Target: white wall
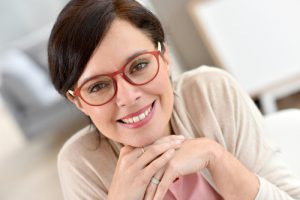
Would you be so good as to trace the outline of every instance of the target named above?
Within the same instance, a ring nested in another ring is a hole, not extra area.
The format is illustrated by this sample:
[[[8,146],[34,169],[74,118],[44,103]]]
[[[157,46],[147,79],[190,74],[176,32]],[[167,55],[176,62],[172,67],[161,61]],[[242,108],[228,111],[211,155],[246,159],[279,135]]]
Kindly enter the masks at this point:
[[[181,67],[185,70],[202,64],[211,64],[211,61],[202,43],[193,27],[193,26],[185,8],[187,1],[179,0],[137,0],[158,15],[166,30],[167,36],[167,40],[171,48],[173,64],[176,69]],[[1,26],[0,35],[0,51],[12,42],[33,32],[54,21],[62,8],[69,0],[7,0],[0,2],[0,22]],[[181,72],[175,72],[175,75]]]
[[[1,26],[0,35],[0,48],[6,46],[11,42],[36,30],[54,21],[59,12],[67,0],[13,0],[2,0],[0,3],[0,22]]]
[[[195,28],[189,15],[187,9],[188,0],[151,0],[159,16],[162,21],[167,33],[173,42],[177,52],[178,52],[183,63],[187,68],[192,68],[204,64],[208,65],[212,65],[212,60],[207,51]]]
[[[175,79],[184,71],[187,70],[186,66],[183,61],[181,56],[179,55],[177,50],[175,46],[174,45],[174,41],[171,39],[173,38],[168,38],[167,41],[170,53],[171,64],[172,70],[171,68],[172,78]],[[159,19],[162,20],[157,11],[157,9],[151,1],[147,0],[136,0],[138,1],[150,10],[155,14],[156,14]]]

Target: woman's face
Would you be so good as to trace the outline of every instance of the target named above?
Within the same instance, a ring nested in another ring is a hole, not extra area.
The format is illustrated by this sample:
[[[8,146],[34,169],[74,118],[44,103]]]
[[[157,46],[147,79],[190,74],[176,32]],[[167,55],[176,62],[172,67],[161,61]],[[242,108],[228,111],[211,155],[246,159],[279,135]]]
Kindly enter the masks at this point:
[[[145,146],[152,143],[159,138],[170,133],[169,122],[173,107],[173,96],[172,87],[169,78],[169,59],[166,51],[163,57],[159,56],[160,69],[155,79],[145,85],[137,86],[132,85],[125,80],[120,74],[114,77],[117,83],[117,92],[115,97],[109,102],[101,106],[92,106],[87,104],[78,98],[72,100],[78,108],[91,118],[93,122],[103,135],[111,139],[120,143],[137,147]],[[79,86],[87,79],[99,74],[108,74],[119,70],[126,62],[129,58],[137,53],[144,51],[156,51],[155,47],[150,39],[143,32],[136,28],[126,21],[117,19],[112,24],[108,32],[102,41],[100,46],[96,49],[88,63],[83,73],[76,84]],[[124,119],[132,122],[133,118],[139,116],[146,117],[138,122],[128,123],[124,123]]]

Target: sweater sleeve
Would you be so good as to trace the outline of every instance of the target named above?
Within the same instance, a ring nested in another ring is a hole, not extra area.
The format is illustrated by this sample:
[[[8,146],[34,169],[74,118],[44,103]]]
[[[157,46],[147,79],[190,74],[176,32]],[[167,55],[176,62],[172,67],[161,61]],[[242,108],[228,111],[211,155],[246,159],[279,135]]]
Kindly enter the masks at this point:
[[[62,190],[64,199],[67,200],[80,200],[84,199],[89,200],[102,200],[106,199],[106,193],[103,186],[99,185],[100,181],[95,179],[97,177],[92,170],[88,169],[88,167],[82,164],[74,164],[78,161],[74,162],[66,159],[62,154],[58,160],[58,165],[59,177]],[[78,156],[78,160],[84,161]]]
[[[64,199],[67,200],[103,200],[107,198],[108,189],[110,185],[116,162],[116,159],[113,151],[109,144],[103,139],[98,137],[97,134],[89,129],[83,129],[77,133],[65,143],[58,156],[58,171],[59,177]]]
[[[234,111],[236,114],[234,118],[235,119],[236,135],[238,135],[241,141],[238,141],[244,146],[240,149],[241,153],[237,154],[243,157],[243,159],[249,159],[252,163],[251,170],[256,173],[259,179],[260,185],[259,191],[256,197],[256,200],[263,200],[267,199],[278,200],[285,200],[300,199],[300,182],[285,163],[281,153],[277,146],[276,146],[271,142],[271,138],[267,138],[266,135],[267,130],[265,126],[263,117],[248,95],[244,92],[233,78],[226,74],[231,90],[237,106],[233,107]],[[256,147],[253,151],[249,151],[246,149]]]
[[[203,67],[202,69],[198,69],[186,75],[183,87],[183,93],[184,101],[192,119],[196,119],[195,126],[202,131],[204,136],[214,139],[222,145],[250,170],[258,176],[260,183],[259,191],[255,200],[264,200],[266,199],[279,200],[300,199],[300,182],[285,164],[277,147],[272,144],[266,136],[266,130],[263,117],[249,96],[229,74],[222,70]]]

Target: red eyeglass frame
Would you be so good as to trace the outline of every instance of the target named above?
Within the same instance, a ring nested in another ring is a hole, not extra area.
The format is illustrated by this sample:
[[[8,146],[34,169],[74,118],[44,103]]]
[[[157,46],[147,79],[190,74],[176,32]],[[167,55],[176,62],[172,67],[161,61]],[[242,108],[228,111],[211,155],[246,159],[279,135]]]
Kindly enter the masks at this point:
[[[117,83],[116,79],[114,78],[116,75],[121,74],[124,80],[125,80],[132,85],[137,86],[145,85],[155,79],[158,73],[160,68],[159,55],[161,55],[161,51],[159,50],[154,51],[144,52],[133,57],[129,60],[118,70],[112,73],[106,74],[102,74],[96,75],[86,80],[77,88],[75,88],[74,92],[71,90],[67,91],[75,98],[75,97],[79,97],[82,100],[87,104],[91,106],[101,106],[111,101],[116,95],[118,90]],[[139,56],[143,55],[145,54],[150,54],[154,55],[157,61],[158,67],[157,71],[154,76],[150,80],[146,82],[141,84],[137,84],[133,82],[127,77],[125,73],[125,69],[128,63],[129,63],[133,60]],[[101,76],[106,76],[110,77],[113,81],[115,89],[114,95],[109,99],[103,103],[101,104],[92,104],[88,102],[81,96],[80,91],[83,86],[88,82],[93,79],[100,77]]]

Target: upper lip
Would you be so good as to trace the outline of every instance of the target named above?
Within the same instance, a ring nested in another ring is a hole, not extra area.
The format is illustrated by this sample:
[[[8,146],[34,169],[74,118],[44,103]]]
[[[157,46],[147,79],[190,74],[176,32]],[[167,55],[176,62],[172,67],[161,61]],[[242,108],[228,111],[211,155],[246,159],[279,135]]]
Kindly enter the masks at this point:
[[[145,112],[148,108],[152,106],[153,102],[152,103],[144,107],[136,112],[132,113],[129,114],[117,120],[121,120],[134,117],[139,115]]]

